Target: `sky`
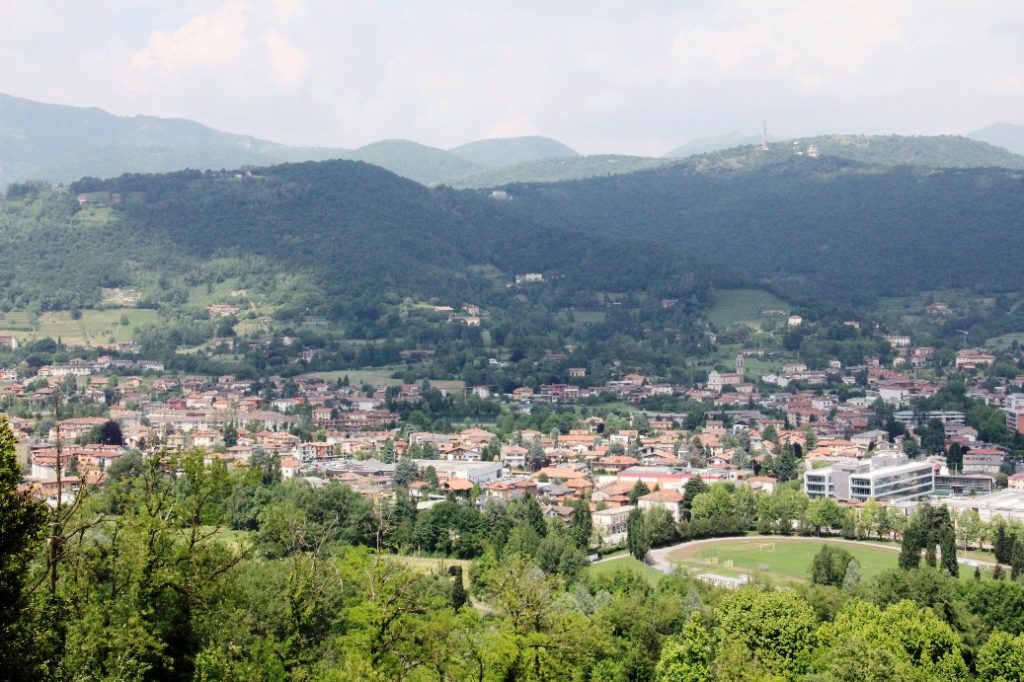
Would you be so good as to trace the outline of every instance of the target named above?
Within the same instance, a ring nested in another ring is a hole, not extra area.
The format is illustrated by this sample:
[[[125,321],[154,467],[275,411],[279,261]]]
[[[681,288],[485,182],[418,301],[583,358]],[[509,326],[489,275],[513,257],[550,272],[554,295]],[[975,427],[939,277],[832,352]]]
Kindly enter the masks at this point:
[[[448,1],[294,0],[0,0],[0,92],[45,102],[98,107],[116,114],[190,118],[218,129],[298,145],[356,147],[379,139],[404,138],[444,148],[481,138],[538,134],[556,138],[582,152],[659,155],[692,139],[731,132],[756,133],[766,119],[770,136],[787,137],[831,133],[962,134],[997,121],[1024,122],[1024,2],[949,0],[763,0],[734,2],[589,0]]]

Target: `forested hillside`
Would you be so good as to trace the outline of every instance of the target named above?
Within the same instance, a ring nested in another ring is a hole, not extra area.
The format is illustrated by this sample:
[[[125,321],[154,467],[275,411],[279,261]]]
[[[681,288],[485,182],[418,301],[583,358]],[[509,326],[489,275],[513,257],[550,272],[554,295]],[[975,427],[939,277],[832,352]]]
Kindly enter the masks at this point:
[[[935,169],[872,166],[835,158],[786,155],[777,161],[759,158],[753,149],[745,156],[698,157],[681,165],[643,173],[555,184],[510,186],[507,210],[565,227],[685,247],[691,254],[784,286],[791,291],[848,302],[869,302],[879,295],[942,287],[962,287],[999,290],[1020,289],[1024,282],[1018,250],[1011,247],[1024,224],[1024,182],[1019,172],[1002,169]]]
[[[100,287],[133,286],[152,291],[155,297],[235,274],[248,275],[254,286],[270,287],[285,277],[290,283],[280,302],[284,312],[323,314],[335,319],[379,313],[378,304],[387,299],[442,297],[452,303],[483,303],[509,295],[506,285],[522,272],[544,273],[552,284],[547,290],[558,296],[593,298],[594,291],[659,291],[677,297],[689,294],[700,279],[693,265],[674,252],[647,245],[629,245],[622,242],[563,230],[500,209],[499,202],[467,193],[429,189],[367,164],[335,161],[277,166],[250,174],[183,172],[170,175],[134,175],[106,181],[86,179],[74,185],[70,194],[42,190],[30,185],[14,185],[0,208],[0,269],[4,274],[4,304],[16,308],[64,309],[98,303]],[[80,193],[89,198],[81,208],[74,197]],[[107,206],[112,193],[118,200]]]

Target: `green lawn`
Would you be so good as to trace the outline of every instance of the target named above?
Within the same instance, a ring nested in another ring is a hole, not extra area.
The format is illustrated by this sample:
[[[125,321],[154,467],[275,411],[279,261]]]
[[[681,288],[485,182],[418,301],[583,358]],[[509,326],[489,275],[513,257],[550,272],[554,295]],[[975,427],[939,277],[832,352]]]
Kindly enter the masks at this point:
[[[783,539],[768,537],[758,537],[724,542],[700,543],[679,549],[670,556],[670,560],[681,565],[694,572],[709,572],[727,575],[750,574],[767,582],[790,581],[806,581],[809,577],[810,567],[814,557],[824,544],[831,544],[850,552],[859,562],[862,576],[866,578],[876,575],[884,570],[897,567],[898,552],[887,549],[839,543],[831,543],[818,539]]]
[[[584,574],[594,577],[611,574],[621,570],[636,573],[653,585],[664,575],[660,571],[641,562],[626,553],[600,561],[584,568]]]
[[[785,301],[766,291],[753,289],[725,289],[715,292],[715,303],[708,315],[708,319],[720,328],[739,322],[759,323],[767,318],[761,315],[761,309],[774,309],[790,312],[790,305]]]

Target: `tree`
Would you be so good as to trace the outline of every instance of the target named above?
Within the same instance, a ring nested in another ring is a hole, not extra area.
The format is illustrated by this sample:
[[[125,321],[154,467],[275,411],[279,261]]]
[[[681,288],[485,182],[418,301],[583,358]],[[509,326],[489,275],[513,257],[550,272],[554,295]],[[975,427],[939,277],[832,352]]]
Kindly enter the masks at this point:
[[[41,536],[46,520],[45,507],[32,499],[29,493],[17,490],[23,474],[16,455],[16,440],[5,415],[0,415],[0,657],[12,679],[35,679],[29,664],[30,659],[24,619],[26,603],[24,591],[31,557]]]
[[[721,642],[731,642],[746,654],[745,662],[748,666],[752,660],[758,661],[769,674],[784,679],[799,679],[806,670],[814,642],[817,620],[811,606],[792,590],[772,592],[746,588],[724,595],[715,611],[717,626],[715,630],[716,639]],[[715,678],[737,679],[734,674],[727,676],[723,674]],[[722,651],[717,662],[722,663]]]
[[[992,543],[994,555],[998,563],[1009,564],[1013,545],[1013,538],[1007,531],[1005,523],[1001,519],[997,521]]]
[[[587,549],[589,545],[593,529],[593,522],[586,500],[578,500],[572,505],[573,513],[570,522],[569,531],[576,546],[582,549]]]
[[[548,461],[547,456],[538,436],[529,448],[526,458],[528,468],[531,472],[535,472],[547,466]]]
[[[703,617],[701,611],[694,611],[690,616],[678,640],[670,640],[663,646],[660,658],[655,669],[655,682],[711,682],[711,664],[712,652],[710,635],[703,623]]]
[[[627,518],[627,547],[630,554],[637,559],[643,561],[651,547],[651,542],[644,513],[638,508],[634,508],[630,512]]]
[[[805,454],[811,452],[817,445],[818,441],[817,434],[812,425],[808,425],[804,432],[805,438]]]
[[[1012,682],[1024,679],[1024,635],[1013,636],[1004,632],[996,631],[990,636],[986,642],[978,651],[976,659],[977,679],[981,682]]]
[[[99,436],[99,443],[105,445],[111,445],[124,446],[124,441],[122,431],[120,425],[115,420],[108,420],[101,426]]]
[[[904,531],[901,546],[901,551],[899,557],[899,567],[904,570],[910,570],[918,568],[920,564],[920,554],[922,542],[920,523],[916,520],[912,520]]]
[[[470,601],[463,582],[463,570],[461,566],[454,565],[450,567],[448,571],[453,580],[451,594],[451,604],[453,609],[457,610]]]
[[[698,495],[693,499],[691,509],[691,519],[696,520],[726,517],[734,512],[733,503],[728,491],[724,485],[717,484],[710,487],[708,491]]]
[[[775,471],[776,475],[780,481],[787,481],[795,479],[798,475],[797,462],[794,446],[787,441],[782,447],[781,452],[775,466]]]
[[[638,480],[628,495],[629,505],[635,505],[638,499],[650,493],[650,490],[644,481]]]
[[[1024,572],[1024,541],[1018,538],[1014,538],[1010,556],[1011,574],[1011,578],[1015,580]]]
[[[921,449],[927,453],[934,454],[944,453],[945,437],[945,428],[943,422],[938,419],[931,419],[924,428],[918,431],[921,438]]]
[[[939,541],[941,556],[941,568],[954,577],[959,577],[959,567],[957,561],[955,534],[952,525],[947,524],[940,530],[939,537]]]
[[[237,445],[238,441],[238,431],[234,422],[229,422],[224,425],[222,432],[222,438],[225,446],[229,448]]]
[[[409,457],[402,457],[398,462],[395,469],[394,480],[396,486],[403,487],[408,487],[409,484],[416,480],[418,472],[415,462]]]
[[[853,593],[859,585],[861,578],[859,563],[856,559],[852,559],[848,564],[842,583],[842,587],[845,591]]]
[[[690,478],[685,485],[683,498],[681,506],[684,518],[684,520],[690,520],[693,501],[697,495],[708,491],[709,487],[698,474]]]
[[[811,571],[811,580],[813,584],[826,585],[842,588],[850,562],[854,561],[852,555],[844,549],[825,544],[818,552],[812,562]]]
[[[837,528],[841,526],[843,521],[843,511],[832,498],[822,497],[810,501],[805,512],[804,521],[815,530],[815,534],[820,534],[821,528]]]
[[[493,437],[490,441],[483,449],[481,453],[481,461],[497,461],[500,459],[501,451],[501,444],[497,437]]]

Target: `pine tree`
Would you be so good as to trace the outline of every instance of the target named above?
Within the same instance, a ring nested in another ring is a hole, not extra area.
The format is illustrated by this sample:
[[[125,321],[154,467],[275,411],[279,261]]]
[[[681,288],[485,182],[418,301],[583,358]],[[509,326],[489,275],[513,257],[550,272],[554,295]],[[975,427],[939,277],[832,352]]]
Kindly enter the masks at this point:
[[[992,542],[994,555],[997,562],[1006,564],[1010,562],[1010,555],[1013,545],[1013,539],[1007,532],[1004,523],[999,523],[996,528],[995,535]]]
[[[458,610],[468,602],[469,598],[463,583],[463,571],[461,566],[451,566],[449,569],[449,575],[453,577],[453,581],[450,598],[451,605],[453,609]]]
[[[640,509],[636,508],[629,513],[627,520],[627,548],[632,556],[642,561],[644,560],[650,548],[650,539],[644,514]]]
[[[1024,541],[1014,538],[1010,557],[1011,573],[1011,578],[1015,580],[1024,572]]]
[[[941,556],[941,567],[953,577],[959,577],[959,568],[957,560],[955,534],[952,525],[948,523],[940,530],[939,541]]]
[[[899,567],[904,570],[910,570],[918,568],[920,564],[921,536],[921,530],[919,520],[913,519],[904,531],[899,559]]]
[[[579,500],[573,506],[573,513],[570,524],[570,533],[576,546],[582,549],[587,549],[589,545],[593,527],[592,518],[587,504],[585,500]]]
[[[848,563],[845,575],[843,579],[842,586],[844,590],[851,593],[855,591],[859,584],[861,579],[861,574],[859,564],[856,559],[853,559]]]

